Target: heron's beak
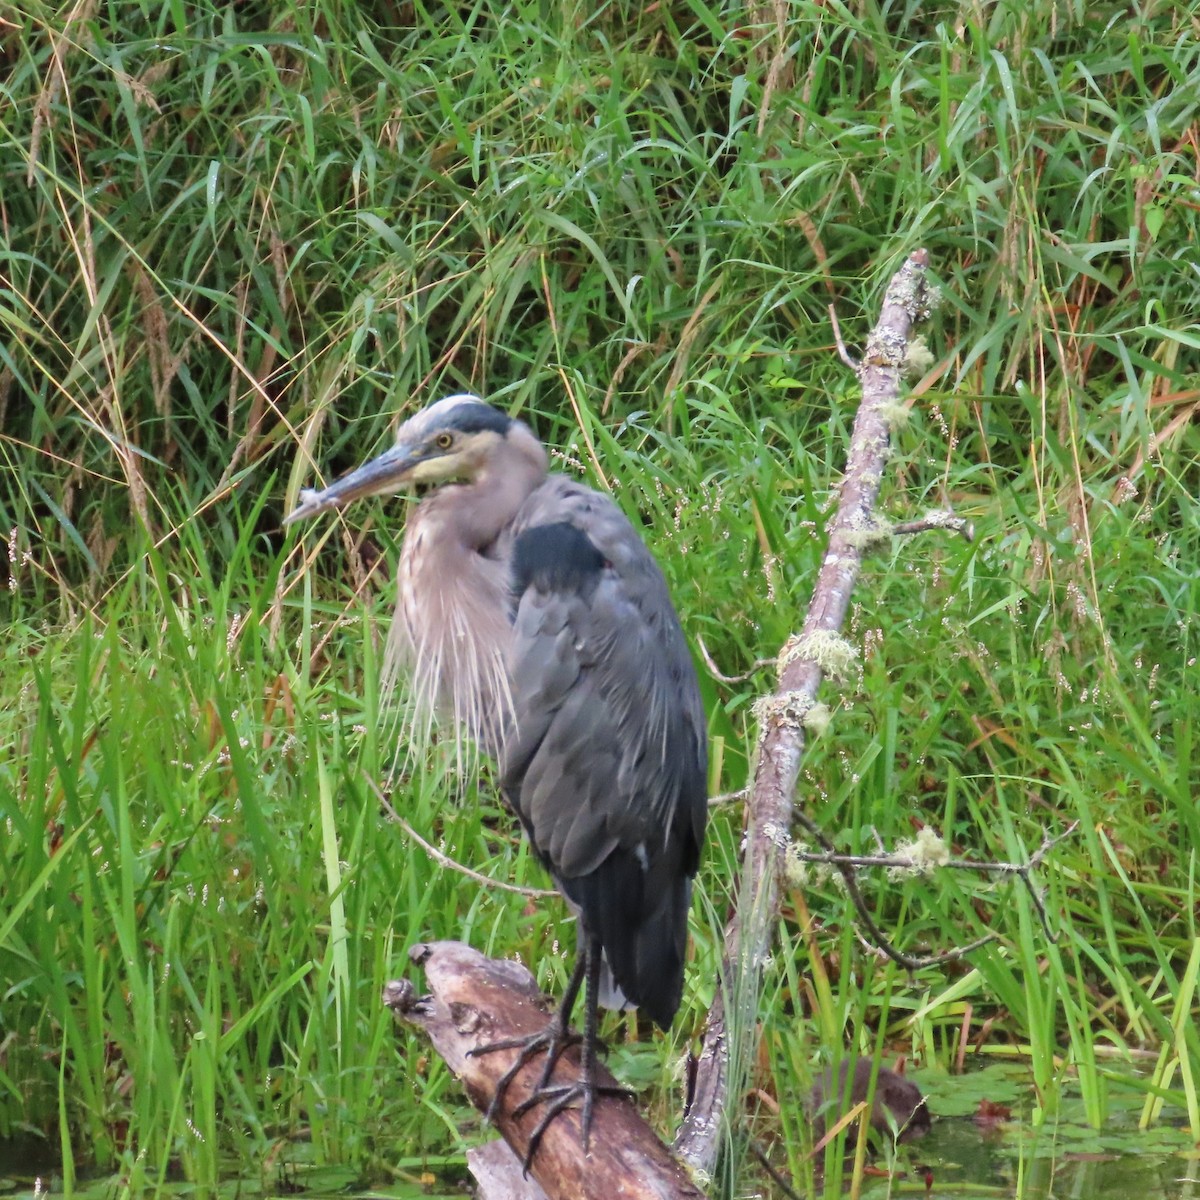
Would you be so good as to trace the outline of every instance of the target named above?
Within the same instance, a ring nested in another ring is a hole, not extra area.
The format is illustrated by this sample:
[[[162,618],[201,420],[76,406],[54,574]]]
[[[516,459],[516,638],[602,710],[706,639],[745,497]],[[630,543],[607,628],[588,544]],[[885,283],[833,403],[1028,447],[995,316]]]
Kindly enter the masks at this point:
[[[355,500],[366,496],[391,493],[401,489],[408,481],[409,474],[423,459],[408,446],[396,445],[382,454],[353,470],[324,489],[301,489],[298,506],[284,519],[284,526],[345,505]]]

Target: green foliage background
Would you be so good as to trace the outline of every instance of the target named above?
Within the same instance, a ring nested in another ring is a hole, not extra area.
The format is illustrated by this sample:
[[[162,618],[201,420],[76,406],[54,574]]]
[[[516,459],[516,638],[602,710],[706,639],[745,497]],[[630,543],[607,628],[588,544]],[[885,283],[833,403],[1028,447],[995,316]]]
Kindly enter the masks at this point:
[[[873,559],[848,630],[863,658],[828,734],[809,750],[800,802],[846,850],[896,843],[927,822],[964,854],[1018,861],[1073,819],[1082,824],[1042,870],[1056,943],[1012,884],[964,875],[871,882],[878,917],[905,947],[947,948],[993,928],[999,941],[958,968],[901,978],[860,952],[843,894],[820,878],[792,894],[764,1001],[757,1095],[794,1098],[833,1048],[902,1045],[939,1070],[978,1046],[1028,1059],[1042,1121],[1074,1090],[1097,1126],[1109,1112],[1110,1064],[1151,1051],[1146,1117],[1181,1114],[1199,1137],[1197,976],[1197,409],[1200,45],[1193,15],[1178,5],[778,3],[183,4],[82,1],[63,9],[34,2],[0,13],[0,517],[9,555],[0,686],[0,1134],[47,1137],[70,1188],[77,1168],[115,1171],[128,1193],[302,1166],[360,1179],[456,1178],[479,1126],[438,1061],[380,1010],[377,997],[413,940],[453,936],[532,963],[547,988],[561,987],[572,930],[519,899],[437,867],[380,808],[377,784],[415,830],[458,860],[507,882],[543,883],[485,781],[477,790],[436,757],[403,773],[375,696],[400,506],[364,507],[299,539],[278,530],[296,491],[377,449],[395,418],[447,391],[474,389],[531,421],[571,470],[616,493],[664,561],[688,633],[731,676],[774,654],[803,616],[858,394],[834,350],[831,302],[851,350],[863,341],[888,277],[915,247],[927,246],[944,291],[885,495],[892,517],[947,504],[977,524],[973,545],[929,535]],[[742,815],[734,803],[715,810],[685,1007],[670,1039],[619,1044],[613,1061],[668,1130],[681,1104],[673,1063],[702,1026],[736,867]],[[762,669],[734,685],[705,672],[715,794],[741,788],[756,735],[750,705],[773,681]],[[789,1175],[812,1184],[799,1105],[747,1117]]]

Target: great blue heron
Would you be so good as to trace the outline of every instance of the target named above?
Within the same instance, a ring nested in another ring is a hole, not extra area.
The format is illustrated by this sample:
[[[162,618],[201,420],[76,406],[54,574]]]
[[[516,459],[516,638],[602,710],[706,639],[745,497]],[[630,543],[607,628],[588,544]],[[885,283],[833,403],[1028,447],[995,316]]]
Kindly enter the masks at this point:
[[[543,1050],[547,1060],[531,1103],[547,1105],[528,1142],[527,1167],[549,1122],[569,1105],[582,1104],[582,1140],[586,1154],[595,1093],[597,1004],[639,1006],[665,1031],[681,1000],[691,882],[697,870],[706,822],[706,731],[695,672],[664,578],[641,538],[613,501],[575,480],[548,473],[546,451],[526,425],[469,394],[436,401],[400,426],[395,446],[321,491],[304,491],[289,523],[361,498],[424,484],[432,488],[408,518],[398,573],[398,604],[392,639],[408,666],[417,707],[453,714],[457,736],[477,742],[499,762],[502,789],[540,859],[578,916],[580,950],[563,999],[547,1030],[532,1038],[491,1044],[480,1049],[521,1048],[517,1061],[500,1082],[490,1116],[518,1069]],[[549,1086],[556,1061],[570,1041],[569,1019],[581,986],[586,988],[580,1079],[566,1088]]]

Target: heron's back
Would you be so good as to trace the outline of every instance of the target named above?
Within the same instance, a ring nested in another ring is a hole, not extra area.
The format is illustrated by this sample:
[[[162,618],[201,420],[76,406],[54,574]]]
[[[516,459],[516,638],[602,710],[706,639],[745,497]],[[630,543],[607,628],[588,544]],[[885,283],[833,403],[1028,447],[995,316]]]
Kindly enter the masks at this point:
[[[618,987],[661,1026],[668,1026],[681,998],[691,880],[697,870],[706,817],[706,741],[703,711],[692,661],[661,571],[634,528],[611,500],[572,480],[553,475],[531,494],[506,536],[514,624],[508,671],[517,732],[501,753],[503,785],[536,850],[579,913],[584,926],[599,937]]]

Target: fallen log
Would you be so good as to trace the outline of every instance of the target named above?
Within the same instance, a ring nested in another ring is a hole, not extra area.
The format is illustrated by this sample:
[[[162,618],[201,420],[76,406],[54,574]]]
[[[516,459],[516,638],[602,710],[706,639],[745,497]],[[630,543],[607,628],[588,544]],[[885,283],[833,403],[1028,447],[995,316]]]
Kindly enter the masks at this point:
[[[506,1142],[498,1138],[467,1151],[468,1167],[478,1184],[477,1200],[547,1200],[545,1192],[536,1181],[525,1175],[521,1163]]]
[[[430,995],[421,995],[408,979],[386,984],[382,1000],[404,1021],[422,1030],[464,1086],[469,1099],[482,1112],[486,1112],[495,1094],[498,1081],[517,1059],[517,1050],[499,1050],[474,1057],[470,1051],[500,1040],[523,1037],[543,1029],[552,1016],[552,1002],[541,993],[528,969],[515,962],[489,959],[461,942],[436,942],[412,946],[409,957],[424,970]],[[571,1108],[549,1123],[529,1171],[549,1200],[701,1200],[702,1192],[625,1096],[599,1095],[596,1100],[588,1156],[582,1154],[580,1113]],[[515,1164],[498,1158],[493,1151],[474,1154],[469,1161],[485,1197],[516,1197],[513,1166],[518,1174],[541,1113],[537,1107],[517,1118],[512,1114],[536,1090],[545,1060],[541,1054],[519,1072],[504,1093],[494,1124],[515,1157]],[[574,1082],[580,1069],[577,1047],[564,1052],[551,1079],[554,1084]],[[601,1066],[597,1073],[599,1084],[615,1085],[617,1081]],[[530,1200],[536,1193],[527,1189],[522,1200]]]

